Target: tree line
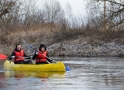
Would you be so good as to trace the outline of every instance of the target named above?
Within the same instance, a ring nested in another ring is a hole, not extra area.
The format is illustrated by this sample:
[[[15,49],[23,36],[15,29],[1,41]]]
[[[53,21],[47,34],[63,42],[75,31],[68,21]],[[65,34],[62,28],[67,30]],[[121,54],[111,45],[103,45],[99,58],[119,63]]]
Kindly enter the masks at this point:
[[[14,41],[18,41],[21,38],[26,39],[27,36],[29,36],[28,39],[32,40],[32,41],[43,37],[43,33],[42,32],[38,33],[35,35],[33,34],[37,31],[34,30],[41,30],[46,27],[50,29],[50,31],[55,35],[50,36],[50,35],[47,36],[53,39],[52,41],[49,40],[51,44],[55,42],[62,42],[66,40],[75,39],[79,37],[86,37],[90,36],[91,38],[103,40],[108,41],[118,38],[117,41],[120,40],[120,36],[122,39],[122,35],[124,27],[124,16],[123,18],[124,12],[124,1],[122,0],[87,0],[87,6],[86,4],[87,10],[87,17],[85,17],[85,18],[81,16],[77,18],[78,17],[73,16],[70,4],[66,4],[66,11],[62,9],[62,8],[59,2],[55,0],[49,0],[49,2],[46,0],[39,9],[34,0],[1,0],[0,3],[0,41],[1,45],[0,46],[1,48],[6,47],[13,45]],[[22,31],[25,32],[25,36],[19,37],[16,34],[19,33],[21,34]],[[124,43],[124,39],[120,41]],[[14,36],[13,33],[16,33]],[[83,8],[82,11],[83,13]]]

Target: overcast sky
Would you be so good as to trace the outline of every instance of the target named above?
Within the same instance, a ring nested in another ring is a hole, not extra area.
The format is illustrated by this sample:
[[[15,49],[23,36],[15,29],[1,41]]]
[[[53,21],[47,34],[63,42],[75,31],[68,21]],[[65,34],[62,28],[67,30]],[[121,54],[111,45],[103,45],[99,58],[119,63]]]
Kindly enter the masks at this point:
[[[86,16],[86,1],[88,0],[56,0],[59,1],[61,6],[62,6],[63,9],[66,9],[68,3],[69,4],[70,4],[73,14],[77,16],[81,15]],[[45,1],[50,1],[48,0],[36,0],[37,3],[41,6],[43,5],[41,4]]]
[[[75,15],[81,15],[79,14],[84,15],[86,14],[86,1],[84,0],[58,0],[64,9],[65,6],[66,8],[67,3],[69,3],[72,9],[72,10]]]

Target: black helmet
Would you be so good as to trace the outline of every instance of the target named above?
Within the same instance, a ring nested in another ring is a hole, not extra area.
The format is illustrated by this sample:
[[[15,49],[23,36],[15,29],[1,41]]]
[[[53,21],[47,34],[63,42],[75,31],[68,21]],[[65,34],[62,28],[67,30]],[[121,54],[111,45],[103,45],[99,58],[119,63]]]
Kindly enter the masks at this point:
[[[42,47],[44,47],[46,51],[46,46],[44,44],[40,44],[39,50],[41,50]]]
[[[17,47],[19,47],[17,46],[21,44],[16,44],[16,46],[14,50],[17,51],[18,51]]]

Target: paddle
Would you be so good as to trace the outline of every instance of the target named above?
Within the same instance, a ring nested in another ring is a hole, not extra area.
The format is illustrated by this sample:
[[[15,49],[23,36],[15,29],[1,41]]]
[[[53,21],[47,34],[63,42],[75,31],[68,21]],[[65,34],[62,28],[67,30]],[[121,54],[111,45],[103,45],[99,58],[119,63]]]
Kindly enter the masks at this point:
[[[36,49],[31,45],[24,41],[22,42],[24,43],[34,50],[38,52],[38,50]],[[52,60],[55,64],[55,61],[46,56],[47,55],[41,54],[46,57],[46,58]],[[41,52],[40,51],[40,53],[41,53]]]
[[[3,54],[0,54],[0,60],[6,60],[7,56]]]
[[[9,57],[5,55],[3,55],[5,54],[0,54],[0,60],[5,60]],[[30,57],[24,57],[22,58],[28,59]],[[21,55],[20,57],[22,57]]]
[[[31,45],[23,41],[23,43],[24,43],[30,47],[31,48],[35,50],[35,51],[39,51],[36,49]],[[65,66],[66,71],[70,71],[70,70],[69,66]],[[43,54],[41,55],[43,55],[49,59],[52,60],[50,58]],[[55,62],[54,59],[53,61]]]

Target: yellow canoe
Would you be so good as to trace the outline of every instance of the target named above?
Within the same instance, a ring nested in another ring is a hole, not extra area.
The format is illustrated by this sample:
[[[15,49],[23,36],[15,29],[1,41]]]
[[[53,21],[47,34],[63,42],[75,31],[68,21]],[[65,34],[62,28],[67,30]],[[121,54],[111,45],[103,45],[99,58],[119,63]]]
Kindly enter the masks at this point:
[[[13,64],[15,63],[8,61],[10,60],[6,60],[4,63],[4,69],[13,70],[19,71],[17,70],[24,71],[36,71],[49,72],[65,72],[66,70],[65,65],[61,62],[52,63],[48,64]]]

